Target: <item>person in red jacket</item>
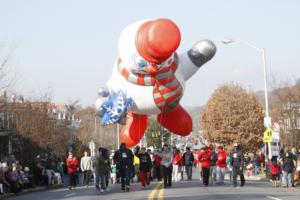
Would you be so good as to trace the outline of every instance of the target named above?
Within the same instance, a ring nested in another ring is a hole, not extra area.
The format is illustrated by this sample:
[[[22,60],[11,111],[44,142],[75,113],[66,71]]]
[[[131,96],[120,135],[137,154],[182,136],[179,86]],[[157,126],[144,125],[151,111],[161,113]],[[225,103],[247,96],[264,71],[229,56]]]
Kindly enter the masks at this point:
[[[280,170],[280,165],[277,161],[277,157],[273,156],[271,159],[271,162],[267,161],[266,165],[268,165],[270,169],[270,173],[272,181],[272,186],[275,187],[279,186]]]
[[[204,151],[199,154],[199,160],[202,170],[202,174],[203,184],[204,186],[208,186],[209,182],[210,167],[211,161],[211,152],[210,152],[208,147],[204,147],[203,150]]]
[[[175,151],[174,149],[173,162],[173,174],[172,176],[174,181],[176,182],[181,180],[181,176],[182,160],[182,156],[180,150],[176,149]]]
[[[194,165],[198,165],[199,163],[199,155],[200,151],[193,151],[194,163]]]
[[[75,156],[74,158],[72,153],[69,153],[69,155],[66,161],[67,169],[69,177],[69,190],[70,190],[76,187],[76,171],[79,166],[78,160],[77,160]]]
[[[226,162],[227,154],[225,150],[224,152],[223,146],[218,146],[217,151],[217,163],[216,161],[217,169],[217,184],[224,184],[224,180],[225,172],[227,166]]]

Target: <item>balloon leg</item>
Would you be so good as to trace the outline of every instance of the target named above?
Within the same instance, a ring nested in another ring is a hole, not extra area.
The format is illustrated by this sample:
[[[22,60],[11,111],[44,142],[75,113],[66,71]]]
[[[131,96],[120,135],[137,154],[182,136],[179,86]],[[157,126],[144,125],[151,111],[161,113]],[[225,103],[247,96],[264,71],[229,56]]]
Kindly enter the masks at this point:
[[[128,147],[132,147],[138,144],[142,137],[143,137],[147,127],[147,116],[145,115],[140,115],[129,112],[126,117],[126,123],[124,127],[123,125],[120,135],[120,141],[126,143],[127,148]]]
[[[169,112],[159,114],[157,117],[158,122],[164,127],[168,129],[171,132],[181,136],[185,136],[189,135],[192,131],[192,120],[189,114],[179,105],[177,108]]]

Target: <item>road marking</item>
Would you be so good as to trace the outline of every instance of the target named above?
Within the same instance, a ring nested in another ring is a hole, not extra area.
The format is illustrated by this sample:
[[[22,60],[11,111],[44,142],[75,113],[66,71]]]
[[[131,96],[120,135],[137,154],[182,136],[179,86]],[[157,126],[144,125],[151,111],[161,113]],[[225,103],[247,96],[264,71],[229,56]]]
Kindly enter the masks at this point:
[[[68,197],[75,196],[77,194],[75,193],[69,193],[71,194],[67,194],[63,197]]]
[[[268,198],[274,200],[282,200],[280,199],[275,197],[269,196],[265,196]]]
[[[157,193],[158,189],[162,184],[162,182],[161,182],[157,183],[157,184],[150,193],[148,199],[149,200],[153,200],[156,193]]]
[[[163,200],[164,198],[164,190],[165,192],[164,187],[162,187],[159,192],[158,195],[158,200]]]

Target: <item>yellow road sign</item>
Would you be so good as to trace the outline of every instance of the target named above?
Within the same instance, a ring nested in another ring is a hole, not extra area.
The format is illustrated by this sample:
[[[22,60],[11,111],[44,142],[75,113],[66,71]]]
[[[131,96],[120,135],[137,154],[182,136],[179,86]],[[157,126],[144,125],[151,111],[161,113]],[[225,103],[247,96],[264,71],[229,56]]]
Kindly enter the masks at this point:
[[[264,131],[263,142],[267,143],[272,142],[272,129],[271,128],[267,128],[265,132]]]

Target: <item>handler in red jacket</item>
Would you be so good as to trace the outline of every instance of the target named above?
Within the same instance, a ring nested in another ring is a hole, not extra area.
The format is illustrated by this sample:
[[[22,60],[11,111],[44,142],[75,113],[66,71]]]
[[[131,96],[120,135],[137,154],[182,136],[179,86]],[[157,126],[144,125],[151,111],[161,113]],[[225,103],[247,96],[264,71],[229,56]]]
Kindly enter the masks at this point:
[[[211,163],[211,152],[210,152],[208,147],[204,147],[203,150],[204,151],[199,154],[199,160],[202,170],[203,184],[204,186],[208,186],[209,182],[210,167]]]
[[[76,183],[76,171],[79,166],[78,161],[75,156],[74,158],[72,153],[69,153],[69,155],[66,161],[67,168],[69,177],[69,190],[73,189],[74,187],[75,189]]]
[[[217,151],[217,157],[218,159],[216,163],[217,167],[217,184],[224,184],[224,179],[226,167],[227,166],[226,161],[227,154],[225,150],[224,152],[223,146],[218,146]]]
[[[172,176],[174,181],[177,182],[181,180],[181,176],[182,162],[182,156],[180,150],[176,149],[175,149],[173,153],[174,153],[173,158],[173,167]]]

